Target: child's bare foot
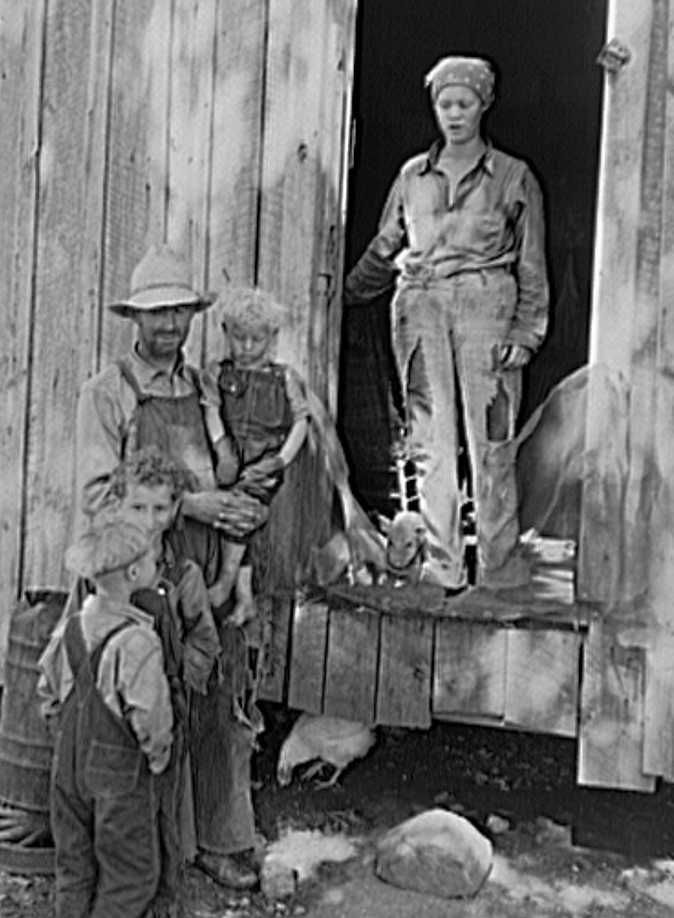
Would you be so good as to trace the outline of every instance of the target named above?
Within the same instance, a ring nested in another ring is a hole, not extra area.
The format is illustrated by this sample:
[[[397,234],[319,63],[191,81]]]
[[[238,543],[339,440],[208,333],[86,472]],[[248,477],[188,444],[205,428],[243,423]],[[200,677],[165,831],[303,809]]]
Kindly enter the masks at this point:
[[[209,599],[211,604],[214,608],[217,608],[225,603],[231,592],[231,584],[223,581],[216,581],[208,590]]]
[[[258,613],[258,609],[252,596],[246,596],[238,598],[233,612],[231,618],[232,623],[240,627],[256,617]]]

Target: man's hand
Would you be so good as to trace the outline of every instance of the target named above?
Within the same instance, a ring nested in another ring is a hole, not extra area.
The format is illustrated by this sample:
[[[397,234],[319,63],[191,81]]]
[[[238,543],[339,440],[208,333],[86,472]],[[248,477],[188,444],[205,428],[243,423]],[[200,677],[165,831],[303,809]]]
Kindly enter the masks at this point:
[[[183,496],[181,507],[183,514],[219,529],[231,531],[235,530],[244,534],[252,531],[262,525],[268,517],[268,509],[255,498],[238,490],[214,490],[194,493],[188,493]]]
[[[530,361],[532,354],[530,349],[522,345],[514,344],[505,344],[500,347],[498,353],[500,368],[506,370],[513,370],[522,368]]]

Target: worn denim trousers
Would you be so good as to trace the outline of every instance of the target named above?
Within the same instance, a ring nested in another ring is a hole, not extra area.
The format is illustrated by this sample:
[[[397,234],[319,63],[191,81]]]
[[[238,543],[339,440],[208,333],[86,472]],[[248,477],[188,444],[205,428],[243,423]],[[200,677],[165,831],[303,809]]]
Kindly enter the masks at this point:
[[[516,280],[506,269],[465,272],[449,278],[401,282],[392,301],[392,340],[404,397],[408,440],[415,457],[420,510],[428,527],[431,575],[445,586],[456,587],[465,584],[466,574],[461,526],[461,497],[458,478],[459,424],[463,421],[477,518],[478,576],[503,567],[509,560],[519,538],[513,436],[521,395],[521,371],[503,371],[495,365],[495,349],[503,343],[511,324],[517,299]],[[495,441],[489,439],[487,423],[488,408],[500,387],[507,410],[507,431]]]

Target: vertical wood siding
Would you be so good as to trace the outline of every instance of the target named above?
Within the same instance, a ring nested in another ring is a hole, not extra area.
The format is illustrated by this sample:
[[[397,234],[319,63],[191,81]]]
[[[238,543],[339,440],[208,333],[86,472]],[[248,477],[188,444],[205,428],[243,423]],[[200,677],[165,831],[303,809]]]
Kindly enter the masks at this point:
[[[614,457],[617,432],[607,441],[600,432],[609,394],[605,386],[596,384],[588,396],[587,434],[589,462],[583,490],[578,592],[580,597],[601,604],[602,614],[592,626],[587,648],[581,699],[579,778],[582,783],[636,789],[652,789],[657,775],[674,776],[674,738],[672,724],[674,685],[673,665],[674,513],[672,439],[674,404],[672,365],[673,220],[672,215],[674,132],[672,125],[672,75],[674,67],[674,8],[670,0],[634,3],[629,0],[611,0],[608,37],[618,39],[630,49],[630,61],[616,73],[607,75],[592,324],[591,356],[629,395],[622,441],[626,459],[616,477]]]
[[[0,427],[0,659],[4,658],[9,612],[25,586],[66,586],[62,560],[71,525],[76,397],[83,380],[129,347],[133,326],[107,312],[105,304],[127,293],[131,270],[150,241],[165,239],[184,251],[192,264],[197,284],[208,290],[223,287],[223,271],[234,282],[258,282],[288,300],[294,319],[282,356],[292,358],[326,399],[334,394],[336,382],[337,279],[340,269],[344,189],[342,173],[351,84],[355,0],[15,0],[0,0],[0,49],[2,56],[0,201],[3,215],[0,252],[4,331],[0,345],[2,423]],[[220,330],[214,310],[195,322],[187,347],[196,363],[221,352]]]

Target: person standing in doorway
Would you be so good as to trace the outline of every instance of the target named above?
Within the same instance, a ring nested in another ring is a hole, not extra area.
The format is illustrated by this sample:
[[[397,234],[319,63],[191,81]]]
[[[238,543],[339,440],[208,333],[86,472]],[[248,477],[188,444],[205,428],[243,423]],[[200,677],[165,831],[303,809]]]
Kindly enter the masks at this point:
[[[458,477],[459,430],[463,421],[476,514],[478,553],[478,583],[490,588],[518,586],[529,581],[529,566],[520,552],[513,437],[520,400],[522,369],[542,342],[547,326],[548,298],[542,193],[528,164],[494,147],[482,130],[483,117],[494,101],[495,75],[491,63],[480,57],[449,56],[440,60],[425,77],[441,137],[429,149],[406,162],[395,179],[383,211],[378,232],[345,280],[345,305],[367,303],[395,284],[391,320],[392,342],[403,393],[408,454],[415,461],[420,509],[429,532],[429,578],[452,591],[464,588],[467,581],[461,526],[461,494]]]
[[[79,397],[76,428],[76,490],[81,518],[95,514],[108,497],[111,477],[120,463],[148,446],[156,449],[191,481],[191,489],[183,494],[168,539],[180,549],[180,560],[194,560],[201,568],[208,588],[219,574],[218,546],[221,537],[246,537],[266,522],[269,508],[255,498],[234,489],[216,488],[212,457],[201,407],[198,371],[185,362],[182,351],[194,316],[211,304],[213,297],[199,293],[192,285],[190,267],[168,245],[152,246],[133,270],[130,297],[109,307],[113,312],[136,323],[136,341],[127,354],[84,383]],[[254,738],[249,728],[237,720],[229,684],[212,673],[206,695],[193,695],[190,717],[190,745],[195,786],[202,787],[201,772],[208,769],[208,792],[195,800],[197,863],[219,882],[234,889],[249,889],[258,882],[250,856],[256,838],[250,784],[250,760]],[[223,651],[220,670],[239,670],[246,661],[225,659]],[[231,653],[245,654],[244,640],[227,643]],[[217,735],[212,735],[211,720],[217,720]],[[203,717],[202,707],[208,708],[210,722]]]

